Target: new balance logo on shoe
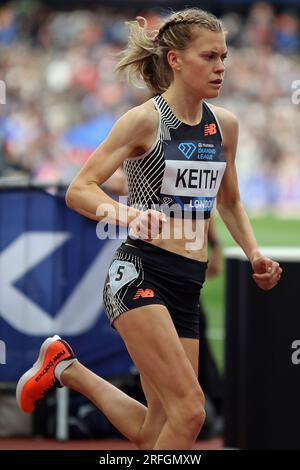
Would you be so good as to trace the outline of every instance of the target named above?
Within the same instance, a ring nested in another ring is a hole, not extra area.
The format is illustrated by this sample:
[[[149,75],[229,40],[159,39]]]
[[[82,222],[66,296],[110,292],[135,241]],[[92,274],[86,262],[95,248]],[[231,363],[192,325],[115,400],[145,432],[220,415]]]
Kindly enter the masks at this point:
[[[77,360],[69,344],[56,335],[45,340],[40,349],[38,358],[34,365],[26,372],[22,376],[17,383],[16,396],[18,404],[21,410],[25,412],[32,412],[40,401],[45,397],[46,393],[52,389],[62,386],[60,379],[61,373],[75,361]],[[57,376],[55,372],[57,370]]]
[[[54,356],[53,360],[55,364],[63,355],[65,355],[66,352],[63,348],[63,350],[59,352],[56,356]]]
[[[50,368],[54,366],[57,361],[64,355],[65,355],[66,351],[64,350],[63,350],[57,354],[46,366],[42,372],[35,378],[36,383],[37,382],[42,378],[44,374],[48,372]]]

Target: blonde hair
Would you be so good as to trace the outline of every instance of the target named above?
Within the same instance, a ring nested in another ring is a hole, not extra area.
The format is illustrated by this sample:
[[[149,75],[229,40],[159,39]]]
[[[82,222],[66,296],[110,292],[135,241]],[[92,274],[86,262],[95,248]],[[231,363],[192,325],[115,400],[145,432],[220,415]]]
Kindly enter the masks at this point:
[[[121,59],[115,68],[118,75],[127,72],[128,81],[132,82],[136,79],[142,79],[151,91],[155,94],[164,92],[169,86],[173,79],[173,72],[168,63],[167,54],[170,49],[184,50],[195,35],[194,28],[196,26],[207,29],[214,32],[225,32],[223,27],[221,21],[212,14],[206,11],[196,8],[189,8],[174,13],[167,17],[155,35],[148,30],[147,20],[142,17],[137,17],[135,21],[126,22],[130,29],[127,48],[121,54]]]

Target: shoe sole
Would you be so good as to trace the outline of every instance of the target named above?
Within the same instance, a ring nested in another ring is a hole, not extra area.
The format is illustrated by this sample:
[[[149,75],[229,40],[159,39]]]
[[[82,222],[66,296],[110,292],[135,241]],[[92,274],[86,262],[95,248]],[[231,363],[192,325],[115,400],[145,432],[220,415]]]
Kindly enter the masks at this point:
[[[21,406],[21,396],[24,385],[36,374],[43,364],[48,347],[54,342],[61,339],[59,335],[54,336],[46,339],[43,343],[40,349],[39,355],[36,361],[30,369],[22,375],[18,382],[16,390],[16,398],[19,408],[24,411]]]

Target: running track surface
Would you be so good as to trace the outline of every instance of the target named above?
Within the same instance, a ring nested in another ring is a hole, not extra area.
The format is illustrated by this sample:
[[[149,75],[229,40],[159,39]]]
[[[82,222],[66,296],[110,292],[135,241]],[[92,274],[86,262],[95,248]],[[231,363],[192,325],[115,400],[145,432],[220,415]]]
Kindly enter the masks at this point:
[[[137,448],[133,444],[125,440],[88,440],[58,441],[49,439],[49,440],[38,438],[32,439],[34,438],[0,438],[0,450],[130,450],[134,450]],[[205,450],[220,450],[224,448],[223,439],[221,438],[212,438],[214,439],[200,441],[196,441],[194,449]]]

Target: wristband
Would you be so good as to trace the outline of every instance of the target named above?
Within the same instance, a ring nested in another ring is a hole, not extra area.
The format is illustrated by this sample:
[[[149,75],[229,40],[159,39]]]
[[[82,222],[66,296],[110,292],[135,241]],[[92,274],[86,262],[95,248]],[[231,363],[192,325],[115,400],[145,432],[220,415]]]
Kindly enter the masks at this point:
[[[209,238],[208,243],[211,248],[214,248],[220,245],[220,242],[216,239],[210,239]]]

